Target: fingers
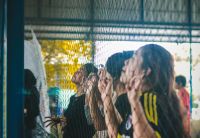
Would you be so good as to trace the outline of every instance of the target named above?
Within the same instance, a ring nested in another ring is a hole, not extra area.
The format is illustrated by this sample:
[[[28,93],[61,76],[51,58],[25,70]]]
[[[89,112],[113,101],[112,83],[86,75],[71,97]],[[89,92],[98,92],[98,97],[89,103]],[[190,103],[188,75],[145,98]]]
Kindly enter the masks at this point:
[[[132,77],[126,86],[127,91],[133,91],[134,90],[135,78],[133,76],[133,79]]]
[[[96,76],[97,75],[93,76],[87,81],[86,92],[88,95],[89,95],[95,91],[95,90],[98,86],[98,81]]]
[[[55,122],[51,122],[47,124],[46,127],[51,126],[52,126],[56,123]]]
[[[90,73],[90,75],[88,77],[89,80],[97,80],[98,78],[97,74],[93,73]]]
[[[141,80],[138,76],[134,76],[136,77],[131,78],[128,84],[126,84],[126,88],[128,96],[129,102],[129,103],[133,103],[139,99],[142,94],[142,92],[140,88],[141,84]]]
[[[92,82],[95,83],[98,81],[98,78],[96,74],[92,76],[91,79]]]
[[[104,68],[100,69],[99,69],[98,73],[99,79],[102,79],[106,77],[106,69]]]
[[[66,122],[66,118],[61,118],[61,120],[60,118],[61,122]]]
[[[98,73],[99,77],[98,86],[100,90],[101,88],[101,90],[106,88],[108,85],[108,84],[112,84],[112,78],[110,74],[105,70],[105,68],[101,69],[100,69]]]
[[[111,75],[104,69],[102,69],[100,70],[98,76],[99,74],[99,80],[102,80],[100,81],[104,80],[108,81],[112,80],[112,79]]]
[[[45,126],[48,127],[49,126],[53,126],[59,124],[61,122],[61,118],[57,117],[44,117],[47,119],[44,123],[44,124],[49,123]]]
[[[134,90],[135,91],[139,91],[140,89],[142,79],[143,75],[141,76],[135,76],[130,80],[129,85],[133,85],[132,86]]]
[[[106,80],[102,79],[101,78],[98,82],[98,88],[100,92],[100,93],[104,92],[104,91],[106,88],[107,85],[106,82],[107,84]]]
[[[107,81],[106,89],[108,93],[109,89],[110,91],[112,87],[112,81],[108,80]]]
[[[44,123],[44,124],[50,122],[54,121],[52,120],[46,120]]]
[[[52,117],[50,115],[49,117],[45,117],[45,120],[47,118],[51,119]]]
[[[54,117],[48,116],[50,117],[46,117],[44,118],[48,120],[44,121],[44,124],[50,122],[51,123],[52,122]]]
[[[46,127],[50,126],[53,127],[57,125],[58,124],[60,123],[55,122],[53,123],[52,123],[46,126]]]
[[[87,89],[91,90],[90,89],[95,87],[95,85],[96,87],[98,82],[98,78],[97,74],[93,73],[90,73],[90,75],[88,77],[84,87],[85,87],[86,91]]]
[[[60,123],[61,122],[56,122],[53,121],[49,122],[46,126],[46,127],[51,126],[52,127]],[[47,122],[46,121],[46,123],[47,123]]]

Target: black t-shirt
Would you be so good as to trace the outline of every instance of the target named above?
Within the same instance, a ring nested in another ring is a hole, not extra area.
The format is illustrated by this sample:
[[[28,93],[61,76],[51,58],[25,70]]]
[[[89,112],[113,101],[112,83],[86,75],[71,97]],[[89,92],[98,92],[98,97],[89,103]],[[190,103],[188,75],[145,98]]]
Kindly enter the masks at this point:
[[[141,96],[141,100],[140,98],[143,108],[144,112],[149,123],[154,130],[158,138],[160,137],[163,138],[181,138],[184,136],[183,131],[182,121],[180,115],[181,114],[177,112],[179,111],[174,109],[179,107],[178,106],[174,104],[174,99],[173,99],[168,96],[163,94],[159,94],[154,92],[146,92]]]
[[[130,119],[131,109],[128,99],[127,94],[126,92],[125,94],[123,94],[117,97],[117,99],[115,103],[115,106],[121,116],[123,120],[119,127],[119,134],[122,135],[128,136],[132,137],[133,132],[132,127],[132,123]]]
[[[36,117],[39,115],[40,111],[39,107],[40,97],[39,93],[36,87],[34,86],[30,87],[29,89],[25,89],[24,103],[24,107],[27,111],[28,112],[24,114],[24,120],[25,126],[29,129],[34,129],[36,126]]]
[[[70,102],[68,107],[66,111],[64,112],[64,116],[65,116],[67,120],[67,124],[64,128],[64,132],[63,137],[66,138],[92,138],[95,132],[93,125],[88,125],[87,120],[85,116],[84,108],[85,102],[85,95],[83,95],[76,97],[77,96],[73,96],[70,98]]]
[[[128,98],[126,93],[122,94],[121,95],[117,97],[117,99],[115,103],[115,106],[121,116],[123,120],[130,114],[131,114],[131,108],[129,103]]]
[[[182,138],[183,136],[183,130],[182,125],[181,118],[175,109],[176,107],[177,109],[177,105],[172,105],[174,104],[172,99],[171,99],[167,96],[155,93],[156,92],[144,92],[140,98],[140,101],[142,105],[146,118],[148,122],[154,130],[156,134],[157,138]],[[132,125],[132,120],[131,122],[130,117],[126,117],[121,124],[119,128],[119,130],[120,134],[124,134],[128,136],[132,137],[133,133],[133,129],[131,128],[130,130],[130,122]]]

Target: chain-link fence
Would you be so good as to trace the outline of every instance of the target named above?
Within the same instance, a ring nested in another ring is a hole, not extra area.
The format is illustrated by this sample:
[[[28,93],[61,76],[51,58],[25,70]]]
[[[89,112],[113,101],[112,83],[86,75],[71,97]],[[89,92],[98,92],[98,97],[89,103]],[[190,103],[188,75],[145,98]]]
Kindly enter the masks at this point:
[[[199,30],[199,25],[200,18],[198,10],[200,6],[198,0],[166,0],[162,1],[154,0],[122,0],[118,1],[112,0],[70,0],[66,1],[62,0],[58,1],[49,0],[37,1],[25,0],[25,36],[28,40],[31,36],[30,29],[33,29],[37,37],[40,41],[47,78],[48,92],[50,100],[50,106],[51,114],[57,117],[49,119],[51,125],[62,123],[63,130],[56,131],[58,137],[145,137],[190,137],[200,137],[200,131],[198,128],[200,121],[199,72],[200,52],[198,46],[200,41]],[[184,89],[178,88],[178,83],[172,78],[178,75],[183,75],[186,79],[186,85]],[[168,50],[166,51],[159,47],[155,46],[152,48],[144,48],[143,52],[136,52],[140,47],[150,43],[157,44]],[[92,63],[98,68],[99,74],[90,68],[85,67],[85,63]],[[173,56],[170,56],[167,51]]]

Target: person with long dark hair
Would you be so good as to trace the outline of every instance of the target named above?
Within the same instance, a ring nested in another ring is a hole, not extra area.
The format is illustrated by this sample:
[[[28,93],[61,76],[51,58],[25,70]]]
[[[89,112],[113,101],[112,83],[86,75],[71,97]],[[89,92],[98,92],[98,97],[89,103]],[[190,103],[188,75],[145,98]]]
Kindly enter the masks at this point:
[[[180,106],[179,101],[174,91],[174,61],[172,56],[167,50],[162,47],[158,45],[153,44],[149,44],[142,47],[137,50],[134,57],[125,62],[125,65],[123,69],[123,74],[121,78],[126,84],[126,89],[127,87],[129,101],[131,105],[132,114],[133,134],[134,138],[144,137],[147,138],[182,138],[186,137],[185,132],[183,128]]]
[[[180,104],[173,87],[174,85],[174,62],[172,57],[170,53],[162,47],[154,44],[150,44],[142,47],[135,52],[134,56],[126,61],[121,73],[120,80],[121,82],[125,83],[126,89],[128,93],[128,97],[131,108],[131,116],[133,129],[132,133],[134,138],[182,138],[186,137],[185,132],[183,128]],[[112,89],[112,77],[107,73],[103,71],[100,75],[100,79],[101,87],[99,88],[102,93],[102,97],[105,101],[109,101],[110,93],[109,91]],[[112,137],[117,137],[115,131],[109,136]],[[111,123],[112,117],[111,115],[108,119],[108,123]],[[111,110],[112,106],[108,106],[108,108],[103,110]],[[110,101],[106,104],[109,105]]]
[[[110,137],[116,137],[119,135],[118,134],[126,136],[131,136],[132,131],[131,124],[129,128],[125,127],[125,126],[130,114],[131,114],[131,110],[126,91],[124,83],[120,81],[120,78],[123,66],[125,61],[133,56],[134,51],[125,51],[117,53],[116,53],[110,56],[107,61],[106,63],[106,67],[105,69],[101,69],[99,73],[100,80],[99,81],[99,90],[100,90],[103,103],[104,107],[104,112],[106,125],[108,129],[109,138]],[[111,87],[106,90],[104,88],[106,81],[101,81],[106,77],[107,77],[107,79],[111,80],[110,86]],[[105,98],[105,94],[106,92],[106,96]]]
[[[24,98],[24,128],[25,126],[24,133],[24,137],[27,138],[31,138],[32,136],[32,131],[35,127],[36,129],[36,118],[39,114],[40,113],[39,104],[40,99],[39,92],[36,87],[36,83],[37,81],[34,75],[31,70],[27,69],[25,69],[24,72],[25,79],[24,82],[24,88],[25,86],[24,93],[25,91]]]
[[[95,132],[95,129],[93,124],[88,123],[88,121],[85,109],[86,101],[86,95],[85,84],[90,73],[97,73],[98,71],[98,69],[91,63],[87,63],[80,67],[74,74],[71,80],[76,86],[77,87],[77,91],[76,95],[75,95],[70,98],[70,102],[68,107],[64,112],[64,118],[62,117],[55,117],[57,118],[51,117],[46,117],[50,119],[44,122],[46,123],[50,123],[46,126],[51,125],[56,125],[59,123],[63,123],[65,124],[63,128],[63,138],[92,138]]]
[[[68,109],[64,112],[64,115],[67,121],[66,123],[67,123],[65,127],[64,128],[64,132],[63,137],[66,138],[90,138],[94,135],[95,131],[95,129],[92,124],[88,124],[87,119],[85,115],[84,107],[85,103],[85,93],[84,88],[85,84],[84,84],[86,80],[90,73],[97,73],[98,70],[97,69],[93,64],[89,63],[84,65],[79,69],[79,70],[75,72],[72,78],[72,82],[77,86],[77,93],[76,95],[71,97]]]

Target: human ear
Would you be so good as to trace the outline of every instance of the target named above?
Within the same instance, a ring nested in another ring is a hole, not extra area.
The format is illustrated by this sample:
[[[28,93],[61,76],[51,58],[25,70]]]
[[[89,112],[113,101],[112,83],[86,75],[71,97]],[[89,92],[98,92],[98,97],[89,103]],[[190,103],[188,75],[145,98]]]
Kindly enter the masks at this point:
[[[148,67],[145,71],[144,76],[149,76],[150,75],[152,71],[150,67]]]
[[[151,73],[151,69],[148,67],[147,69],[143,69],[140,75],[139,75],[142,80],[144,77],[148,77]]]

